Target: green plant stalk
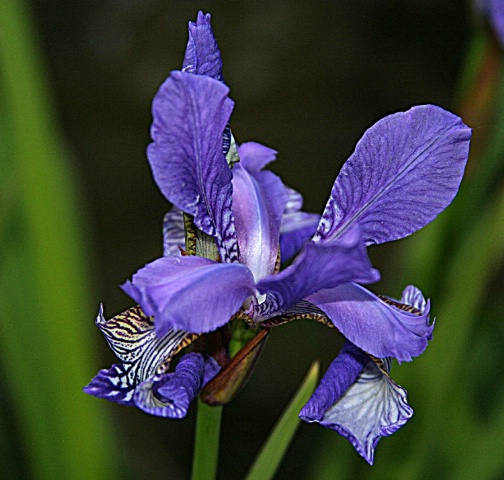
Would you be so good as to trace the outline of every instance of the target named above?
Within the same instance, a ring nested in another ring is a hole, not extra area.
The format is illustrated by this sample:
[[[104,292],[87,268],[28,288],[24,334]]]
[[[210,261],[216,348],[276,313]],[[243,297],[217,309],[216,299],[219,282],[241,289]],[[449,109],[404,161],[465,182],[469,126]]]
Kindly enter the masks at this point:
[[[65,161],[43,75],[42,54],[37,50],[28,12],[20,0],[1,0],[0,5],[0,97],[3,126],[9,135],[3,138],[10,155],[2,160],[4,170],[10,169],[9,178],[15,186],[3,224],[2,272],[0,302],[3,317],[0,328],[4,372],[17,414],[22,439],[29,463],[30,478],[58,478],[89,479],[114,478],[118,468],[112,464],[113,442],[101,406],[82,393],[82,388],[89,380],[95,370],[90,339],[92,312],[88,311],[88,287],[83,249],[83,241],[71,174]]]
[[[287,450],[300,424],[300,420],[298,416],[300,410],[306,403],[312,394],[317,384],[319,375],[319,362],[314,362],[311,366],[301,385],[272,431],[248,473],[246,480],[268,480],[273,478],[280,465]]]
[[[222,406],[210,406],[198,399],[195,441],[192,472],[191,480],[212,480],[216,478],[218,463],[221,418],[222,414]]]

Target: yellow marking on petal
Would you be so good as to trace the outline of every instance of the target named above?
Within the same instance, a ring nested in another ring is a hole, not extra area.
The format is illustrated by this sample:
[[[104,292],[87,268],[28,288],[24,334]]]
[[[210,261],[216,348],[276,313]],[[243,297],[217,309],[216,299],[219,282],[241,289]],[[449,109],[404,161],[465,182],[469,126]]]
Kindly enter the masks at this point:
[[[418,309],[417,308],[410,305],[395,301],[390,299],[390,298],[380,295],[377,296],[385,303],[393,306],[401,310],[420,316],[422,315],[422,312]]]

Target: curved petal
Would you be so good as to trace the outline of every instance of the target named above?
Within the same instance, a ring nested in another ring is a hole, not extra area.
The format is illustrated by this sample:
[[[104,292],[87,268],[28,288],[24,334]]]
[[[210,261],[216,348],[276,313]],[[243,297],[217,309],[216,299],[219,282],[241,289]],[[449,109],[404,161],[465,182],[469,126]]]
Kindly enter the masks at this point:
[[[340,394],[346,384],[341,381],[342,377],[355,378],[354,360],[348,360],[348,350],[342,352],[330,366],[317,389],[300,413],[302,419],[309,422],[319,422],[322,426],[334,430],[350,441],[357,451],[366,461],[372,465],[376,446],[381,437],[391,435],[405,424],[413,416],[413,411],[407,402],[407,392],[381,371],[372,360],[359,357],[360,366],[365,365],[362,371],[344,393]]]
[[[129,406],[134,405],[133,398],[135,387],[131,380],[131,365],[119,365],[115,364],[108,370],[102,369],[83,390],[87,394],[123,405]]]
[[[471,130],[463,124],[460,118],[435,105],[416,106],[407,111],[387,116],[368,129],[357,145],[355,151],[342,168],[335,182],[314,240],[338,238],[355,222],[359,223],[366,245],[381,243],[402,238],[416,231],[431,221],[448,206],[457,192],[462,178],[468,155]]]
[[[372,267],[363,244],[358,227],[354,226],[339,239],[327,244],[309,242],[294,263],[278,274],[269,276],[258,282],[257,289],[268,297],[263,304],[256,306],[255,320],[263,320],[282,313],[303,298],[322,289],[332,288],[343,283],[354,281],[362,283],[369,283],[379,280],[379,273]]]
[[[122,287],[124,291],[139,303],[145,313],[155,317],[156,334],[163,335],[168,329],[173,328],[195,333],[202,333],[212,331],[228,322],[230,318],[241,306],[246,298],[254,294],[254,283],[252,274],[246,266],[237,263],[231,264],[218,263],[202,257],[186,256],[184,257],[165,257],[158,259],[139,270],[133,277],[131,282],[126,282]]]
[[[219,81],[223,81],[221,54],[212,30],[211,23],[211,15],[199,11],[196,22],[189,22],[189,37],[184,58],[182,71],[202,75],[206,75]]]
[[[242,144],[238,148],[238,152],[240,159],[240,165],[251,173],[256,173],[263,169],[267,164],[275,160],[276,158],[277,151],[255,142],[247,142]]]
[[[181,256],[181,249],[185,249],[185,233],[183,213],[180,209],[173,207],[165,216],[163,220],[163,252],[164,256]]]
[[[220,368],[213,358],[194,353],[183,355],[173,373],[155,375],[139,385],[136,389],[134,395],[134,402],[136,406],[147,413],[158,416],[170,418],[185,418],[190,404],[196,397],[205,383],[215,376]]]
[[[285,262],[293,258],[301,249],[304,244],[314,235],[320,220],[320,215],[298,211],[299,212],[286,213],[282,216],[282,220],[280,228],[280,241],[281,261]]]
[[[287,199],[283,183],[279,177],[268,171],[252,173],[243,168],[240,161],[233,169],[233,198],[232,209],[235,220],[239,249],[240,262],[248,266],[257,281],[267,275],[273,273],[277,258],[278,251],[280,223]]]
[[[351,343],[346,341],[336,359],[332,362],[317,388],[307,403],[300,412],[300,416],[303,420],[311,422],[322,420],[327,410],[332,407],[356,380],[361,372],[365,364],[369,361],[369,357],[361,350]]]
[[[101,370],[85,388],[84,392],[97,397],[125,405],[133,405],[133,394],[138,385],[155,374],[158,369],[164,370],[168,368],[171,358],[182,348],[190,344],[198,336],[182,331],[169,330],[163,337],[156,337],[152,318],[146,316],[140,307],[136,306],[125,311],[106,321],[101,306],[96,323],[105,337],[109,345],[118,358],[125,363],[121,365],[113,365],[109,370]]]
[[[289,187],[285,187],[287,195],[287,201],[280,228],[280,244],[281,258],[282,262],[288,261],[300,251],[305,242],[311,238],[315,233],[320,219],[320,215],[311,213],[302,212],[303,198],[301,194]]]
[[[433,325],[429,325],[429,302],[426,303],[424,311],[414,312],[403,310],[386,302],[359,285],[349,283],[331,289],[323,290],[309,296],[307,300],[314,304],[328,316],[334,325],[346,338],[365,351],[379,358],[388,357],[393,357],[400,361],[409,361],[414,357],[420,355],[425,349],[432,335]]]
[[[233,109],[233,102],[227,97],[229,89],[223,84],[208,77],[179,72],[172,72],[171,76],[163,83],[153,101],[153,123],[151,129],[152,143],[148,146],[147,154],[156,183],[165,197],[177,207],[194,218],[195,225],[204,232],[216,238],[222,261],[236,261],[237,257],[236,233],[231,211],[232,183],[232,175],[222,150],[222,140],[223,132]]]

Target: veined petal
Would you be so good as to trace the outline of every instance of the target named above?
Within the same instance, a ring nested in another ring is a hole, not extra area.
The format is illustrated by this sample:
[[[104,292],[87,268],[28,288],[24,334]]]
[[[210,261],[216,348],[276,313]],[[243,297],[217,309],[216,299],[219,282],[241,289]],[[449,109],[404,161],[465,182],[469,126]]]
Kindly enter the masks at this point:
[[[185,418],[190,404],[196,397],[205,383],[215,376],[220,368],[213,358],[194,353],[183,355],[174,372],[154,376],[141,383],[136,389],[134,395],[134,402],[137,407],[149,414],[170,418]]]
[[[147,153],[156,183],[166,198],[177,207],[194,218],[195,225],[205,233],[215,237],[222,260],[229,262],[237,260],[237,249],[236,234],[231,209],[232,195],[231,172],[222,150],[223,133],[233,108],[233,102],[227,97],[229,89],[223,84],[206,76],[201,76],[180,72],[172,72],[171,76],[163,83],[153,101],[153,123],[151,129],[152,143],[148,146]]]
[[[256,281],[273,272],[277,258],[278,251],[280,223],[287,198],[282,180],[270,171],[259,171],[252,173],[246,170],[241,164],[243,160],[233,168],[233,200],[232,209],[235,220],[239,249],[240,262],[248,266],[252,272]]]
[[[174,206],[165,216],[163,220],[163,252],[164,256],[181,256],[180,248],[185,249],[185,234],[183,212]]]
[[[246,298],[254,294],[254,282],[252,274],[246,266],[236,263],[232,264],[218,263],[205,258],[193,256],[167,257],[160,258],[140,269],[133,277],[131,282],[126,282],[122,287],[124,291],[140,304],[145,313],[155,317],[156,335],[163,335],[168,329],[173,328],[195,333],[202,333],[212,331],[228,322],[231,316],[238,311]]]
[[[115,364],[108,370],[102,369],[83,390],[85,393],[123,405],[129,406],[134,405],[133,398],[135,387],[132,380],[132,365],[119,365]]]
[[[275,160],[276,158],[277,151],[255,142],[247,142],[242,144],[238,148],[238,152],[240,159],[240,165],[251,173],[256,173],[263,169],[267,164]]]
[[[359,285],[348,283],[330,289],[322,290],[309,296],[307,300],[314,304],[328,316],[334,325],[346,338],[365,351],[378,358],[393,357],[400,361],[409,361],[414,357],[420,355],[425,349],[432,335],[433,325],[429,325],[429,303],[424,301],[424,309],[420,311],[413,309],[404,310],[400,308],[401,304],[390,304]],[[404,301],[422,293],[412,287],[405,291]]]
[[[407,111],[387,116],[368,129],[357,145],[355,151],[343,166],[335,182],[314,240],[337,238],[356,222],[360,225],[366,245],[381,243],[402,238],[416,231],[431,221],[448,206],[457,192],[462,178],[468,155],[471,130],[456,116],[436,106],[426,105],[411,108]]]
[[[211,14],[204,14],[200,11],[198,13],[196,22],[189,22],[189,37],[184,59],[182,71],[202,75],[206,75],[219,81],[223,81],[222,72],[222,65],[221,54],[212,30],[211,23]]]
[[[119,314],[109,320],[105,320],[101,306],[96,323],[104,335],[109,345],[118,358],[125,363],[121,365],[113,365],[109,370],[101,370],[83,390],[88,394],[124,405],[133,405],[133,397],[136,387],[157,372],[163,372],[167,370],[172,357],[198,337],[197,335],[182,331],[169,330],[164,336],[160,337],[155,335],[153,319],[145,315],[143,311],[137,306]]]
[[[292,265],[276,275],[271,275],[261,280],[257,286],[258,291],[267,295],[267,299],[262,305],[258,305],[255,320],[262,320],[282,313],[299,301],[309,295],[322,289],[328,289],[344,283],[353,281],[361,283],[376,282],[379,278],[378,270],[373,269],[362,241],[358,226],[354,226],[340,238],[327,244],[321,243],[308,242],[302,252]]]
[[[317,388],[307,403],[300,412],[300,416],[303,420],[311,422],[322,420],[327,410],[333,406],[355,381],[361,372],[365,364],[369,361],[369,357],[361,350],[349,342],[346,341],[339,354],[329,367]]]
[[[348,342],[340,354],[329,368],[317,389],[301,412],[300,417],[305,421],[318,423],[337,432],[350,441],[360,455],[369,463],[373,463],[375,448],[381,437],[391,435],[406,423],[413,416],[413,411],[407,402],[407,392],[393,381],[378,368],[374,362],[353,346],[353,355],[359,355],[353,358],[349,356]],[[362,372],[355,378],[356,362],[359,362]],[[352,376],[355,380],[347,389],[343,389]],[[385,366],[390,364],[384,359]]]

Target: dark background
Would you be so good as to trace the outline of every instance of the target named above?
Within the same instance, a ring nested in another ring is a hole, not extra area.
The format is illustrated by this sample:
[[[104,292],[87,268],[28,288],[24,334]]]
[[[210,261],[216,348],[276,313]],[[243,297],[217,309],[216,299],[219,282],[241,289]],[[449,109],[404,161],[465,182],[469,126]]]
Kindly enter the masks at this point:
[[[288,2],[242,1],[215,2],[138,0],[67,1],[47,0],[33,4],[47,59],[49,76],[60,120],[79,181],[89,242],[88,249],[96,305],[103,300],[107,317],[128,308],[133,302],[117,287],[136,270],[161,254],[161,221],[169,206],[155,186],[145,156],[151,119],[150,104],[156,90],[171,70],[180,69],[187,39],[187,22],[196,18],[197,11],[212,12],[212,25],[222,52],[225,79],[236,104],[231,124],[238,143],[253,140],[279,150],[278,161],[270,167],[288,184],[304,194],[306,210],[321,212],[338,170],[366,128],[385,115],[417,104],[432,103],[454,110],[453,96],[468,39],[472,11],[465,2],[450,0],[393,0]],[[320,326],[302,322],[275,329],[251,380],[235,401],[224,409],[222,438],[222,478],[239,478],[247,469],[268,432],[302,378],[312,360],[320,358],[324,369],[336,354],[340,344],[337,335]],[[187,478],[192,448],[194,407],[185,421],[158,420],[135,409],[108,405],[124,456],[121,460],[133,478]],[[313,425],[302,425],[278,478],[301,478],[322,441],[335,434]],[[372,260],[385,279],[374,290],[397,297],[401,294],[393,279],[401,243],[371,250]],[[96,328],[96,368],[103,368],[116,361]],[[356,455],[341,438],[334,454]],[[400,432],[386,442],[400,444]],[[407,387],[414,389],[414,378]]]

